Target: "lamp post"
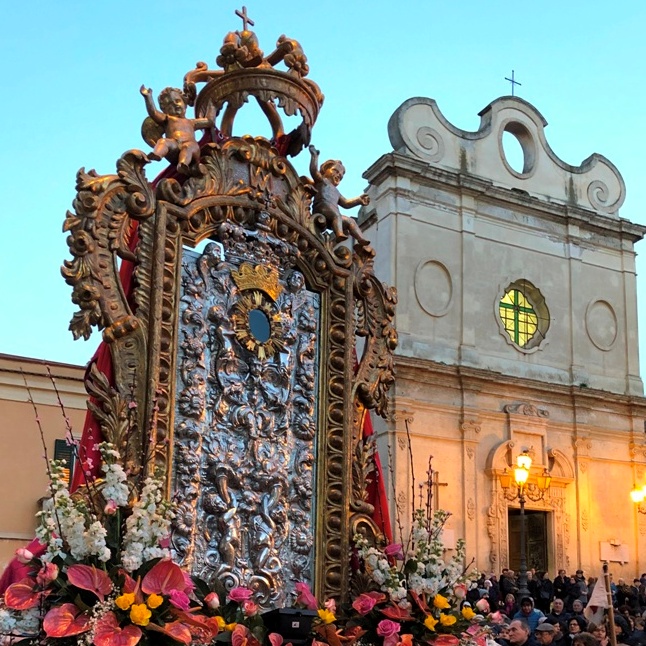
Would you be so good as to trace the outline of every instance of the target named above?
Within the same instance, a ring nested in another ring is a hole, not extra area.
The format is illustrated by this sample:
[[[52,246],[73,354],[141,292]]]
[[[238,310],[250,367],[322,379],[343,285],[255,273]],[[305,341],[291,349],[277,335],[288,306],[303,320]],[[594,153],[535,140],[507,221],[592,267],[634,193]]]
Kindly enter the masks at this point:
[[[631,500],[637,505],[637,509],[638,513],[646,514],[646,506],[644,503],[646,496],[646,485],[643,486],[637,489],[636,485],[630,493]]]
[[[536,484],[528,483],[532,462],[531,457],[526,449],[516,459],[516,465],[513,470],[513,475],[505,468],[499,479],[505,498],[510,501],[518,500],[520,507],[521,528],[520,537],[520,567],[518,580],[519,588],[518,597],[529,596],[529,591],[527,587],[526,530],[525,505],[526,499],[536,502],[543,499],[550,486],[551,476],[546,468],[536,479]]]

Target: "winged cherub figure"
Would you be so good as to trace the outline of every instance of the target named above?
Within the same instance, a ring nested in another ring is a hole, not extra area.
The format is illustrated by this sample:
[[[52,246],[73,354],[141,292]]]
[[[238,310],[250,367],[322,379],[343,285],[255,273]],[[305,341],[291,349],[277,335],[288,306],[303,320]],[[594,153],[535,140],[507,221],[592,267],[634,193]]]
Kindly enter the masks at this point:
[[[186,100],[180,89],[169,87],[161,91],[158,98],[161,111],[156,108],[151,90],[142,85],[140,91],[144,98],[149,116],[142,127],[144,139],[155,147],[148,157],[153,160],[159,160],[166,157],[177,157],[177,169],[186,174],[193,163],[199,163],[200,155],[200,150],[195,137],[195,130],[210,128],[214,126],[213,118],[209,115],[205,118],[191,119],[186,117]]]

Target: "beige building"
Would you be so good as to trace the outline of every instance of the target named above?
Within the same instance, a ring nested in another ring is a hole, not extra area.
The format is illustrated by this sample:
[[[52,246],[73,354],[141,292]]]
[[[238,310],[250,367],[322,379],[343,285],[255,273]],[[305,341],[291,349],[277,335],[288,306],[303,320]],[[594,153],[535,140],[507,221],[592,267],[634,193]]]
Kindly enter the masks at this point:
[[[54,458],[57,440],[63,440],[58,449],[65,449],[66,424],[48,370],[53,378],[75,434],[80,436],[85,416],[86,394],[83,384],[84,368],[67,364],[47,363],[33,359],[0,354],[0,418],[3,422],[0,437],[0,544],[0,572],[12,556],[15,550],[33,539],[38,501],[47,494],[47,473],[42,441],[34,409],[29,400],[30,393],[36,408],[49,457]]]
[[[399,509],[405,512],[411,486],[405,428],[411,433],[417,481],[425,474],[429,453],[439,480],[434,503],[453,512],[449,534],[467,538],[467,552],[484,572],[519,566],[519,504],[504,497],[498,477],[525,448],[533,456],[531,483],[548,467],[553,477],[548,495],[540,502],[527,501],[528,567],[547,568],[552,577],[561,566],[571,572],[580,567],[593,576],[600,571],[602,556],[610,559],[614,575],[628,577],[646,571],[646,514],[641,514],[628,497],[634,483],[646,482],[645,401],[639,372],[634,244],[646,233],[646,229],[618,217],[626,191],[620,173],[607,159],[595,153],[576,168],[558,159],[545,139],[546,122],[535,108],[519,98],[502,97],[483,109],[478,132],[465,132],[448,123],[432,99],[414,98],[405,102],[390,119],[389,134],[394,150],[382,156],[366,172],[372,204],[361,212],[362,226],[377,250],[377,275],[398,290],[399,300],[396,321],[400,342],[396,357],[397,379],[391,392],[394,416],[379,426],[380,444],[391,443]],[[519,149],[516,158],[510,152],[508,138]]]

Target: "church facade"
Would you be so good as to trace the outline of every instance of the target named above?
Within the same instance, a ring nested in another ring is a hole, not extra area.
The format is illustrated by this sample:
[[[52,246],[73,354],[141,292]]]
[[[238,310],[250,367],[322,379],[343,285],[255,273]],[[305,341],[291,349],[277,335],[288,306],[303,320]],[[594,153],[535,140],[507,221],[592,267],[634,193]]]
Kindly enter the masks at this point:
[[[432,99],[414,98],[403,103],[388,123],[393,151],[382,156],[366,171],[371,201],[360,217],[363,230],[377,251],[377,275],[398,290],[396,372],[390,420],[376,423],[380,449],[390,446],[389,491],[394,491],[390,512],[406,520],[410,515],[410,497],[428,470],[429,455],[434,473],[434,505],[452,512],[447,535],[466,538],[468,558],[474,557],[478,570],[499,572],[502,567],[519,567],[519,501],[501,487],[500,476],[513,470],[518,454],[526,450],[532,458],[531,485],[547,470],[553,478],[543,499],[526,501],[528,567],[548,571],[584,569],[591,576],[600,574],[602,559],[608,559],[615,577],[636,575],[646,570],[646,514],[629,499],[630,490],[646,482],[645,402],[638,364],[635,246],[646,230],[618,216],[626,191],[620,174],[611,162],[596,153],[574,168],[556,157],[545,137],[546,121],[534,107],[517,97],[502,97],[483,109],[478,132],[465,132],[448,123]],[[514,138],[523,159],[508,159],[507,138]]]

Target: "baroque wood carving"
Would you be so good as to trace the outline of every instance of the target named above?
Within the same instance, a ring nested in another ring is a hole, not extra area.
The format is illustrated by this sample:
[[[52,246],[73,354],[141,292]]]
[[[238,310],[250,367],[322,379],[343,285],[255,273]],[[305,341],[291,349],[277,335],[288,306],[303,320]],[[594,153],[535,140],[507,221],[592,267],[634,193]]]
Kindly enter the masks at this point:
[[[105,376],[94,376],[87,389],[96,396],[98,389],[121,402],[135,400],[131,412],[138,443],[130,458],[133,472],[155,469],[166,475],[168,492],[179,498],[181,513],[175,527],[178,551],[191,566],[193,550],[201,543],[194,531],[199,514],[226,533],[236,532],[235,520],[244,510],[234,496],[234,477],[223,490],[221,469],[202,459],[223,437],[225,422],[241,436],[237,461],[249,453],[277,463],[283,458],[269,451],[265,429],[290,434],[303,456],[296,479],[314,471],[310,484],[281,484],[269,476],[250,507],[244,522],[257,523],[254,541],[262,544],[252,555],[257,571],[268,572],[273,559],[285,558],[280,546],[299,540],[296,534],[280,534],[275,526],[291,522],[286,512],[296,491],[314,501],[312,541],[306,548],[317,556],[310,577],[319,596],[347,597],[350,542],[355,528],[377,534],[365,494],[370,448],[365,446],[361,428],[368,409],[386,417],[397,335],[393,326],[396,293],[376,279],[370,245],[342,246],[323,216],[312,212],[313,181],[299,176],[285,155],[293,155],[306,145],[323,98],[317,86],[306,78],[306,60],[298,42],[281,37],[275,52],[264,58],[251,31],[228,33],[217,62],[224,69],[212,71],[203,63],[187,75],[177,114],[194,104],[199,128],[223,118],[207,135],[196,158],[185,155],[179,166],[173,142],[164,147],[172,166],[151,184],[145,168],[156,156],[132,149],[119,158],[115,175],[78,171],[74,206],[64,224],[71,256],[62,269],[77,309],[69,327],[76,338],[88,338],[94,327],[101,330],[112,357],[114,381],[109,389]],[[273,139],[232,135],[234,116],[250,95],[256,98],[272,125]],[[259,400],[273,415],[271,423],[232,414]],[[302,125],[288,136],[283,131],[276,107],[303,117]],[[215,570],[236,561],[215,543],[212,549]],[[291,382],[281,373],[290,355],[300,371]],[[190,265],[186,250],[207,240],[211,241]],[[253,333],[252,313],[267,325],[267,337]],[[355,370],[356,335],[366,339]],[[173,136],[169,128],[150,136],[151,142]],[[221,295],[198,313],[196,308],[217,292]],[[169,115],[160,98],[159,122]],[[209,423],[212,408],[225,412]],[[285,72],[273,68],[281,60],[288,66]],[[131,269],[132,286],[122,277]],[[215,501],[209,513],[208,490]],[[288,390],[290,406],[281,399]],[[248,384],[245,396],[237,391]]]

